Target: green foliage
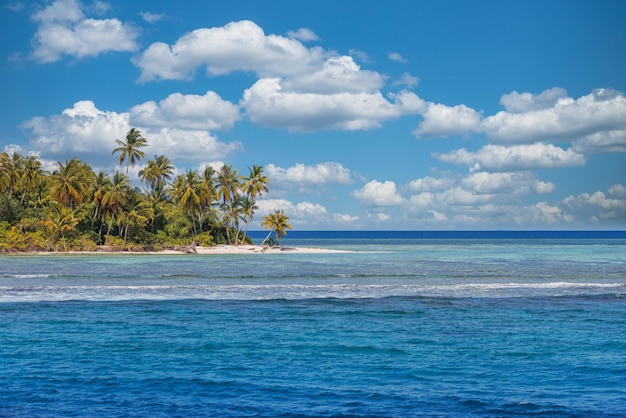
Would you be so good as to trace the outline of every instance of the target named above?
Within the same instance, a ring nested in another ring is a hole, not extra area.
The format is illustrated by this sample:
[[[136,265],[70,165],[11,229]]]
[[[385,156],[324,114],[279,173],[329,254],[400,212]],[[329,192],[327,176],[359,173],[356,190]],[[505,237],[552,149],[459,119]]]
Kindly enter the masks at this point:
[[[141,148],[148,146],[148,141],[134,127],[126,135],[125,140],[111,141],[116,146],[112,154],[118,154],[117,162],[126,164],[125,173],[117,172],[112,175],[102,172],[96,174],[88,164],[76,158],[58,162],[58,168],[50,172],[45,171],[38,157],[0,152],[0,252],[33,251],[95,251],[101,244],[113,251],[139,251],[186,246],[194,241],[201,245],[253,243],[246,235],[256,209],[256,199],[268,191],[269,179],[264,175],[262,166],[253,166],[248,177],[241,176],[236,168],[226,164],[217,170],[207,166],[202,172],[189,170],[173,179],[176,169],[168,158],[162,155],[146,162],[137,179],[146,187],[143,191],[134,185],[128,175],[129,167],[139,162],[145,156]],[[267,226],[276,230],[279,237],[290,227],[284,215],[278,223],[273,222]]]
[[[0,196],[0,221],[6,221],[10,223],[14,223],[19,219],[21,210],[20,209],[18,200],[4,196]]]

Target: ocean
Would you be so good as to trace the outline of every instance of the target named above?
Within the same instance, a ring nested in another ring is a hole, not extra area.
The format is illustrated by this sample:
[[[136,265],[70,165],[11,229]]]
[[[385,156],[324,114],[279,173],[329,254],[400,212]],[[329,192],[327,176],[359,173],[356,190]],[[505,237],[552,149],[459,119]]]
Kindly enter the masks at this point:
[[[0,255],[0,417],[202,417],[206,416],[311,417],[546,417],[626,417],[626,232],[322,232],[290,231],[282,245],[323,247],[348,252],[226,255]],[[259,242],[266,234],[260,230],[251,234]]]

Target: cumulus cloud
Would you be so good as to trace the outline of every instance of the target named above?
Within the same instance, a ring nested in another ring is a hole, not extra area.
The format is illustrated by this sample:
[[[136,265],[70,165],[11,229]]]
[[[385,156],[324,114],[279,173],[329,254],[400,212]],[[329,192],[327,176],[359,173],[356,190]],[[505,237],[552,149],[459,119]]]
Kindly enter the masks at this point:
[[[578,216],[591,219],[626,220],[626,187],[621,184],[617,184],[610,187],[607,192],[597,191],[593,193],[583,193],[576,196],[571,195],[564,199],[564,204],[581,215]]]
[[[81,58],[98,55],[109,51],[124,52],[133,51],[137,49],[136,39],[139,32],[131,25],[123,23],[117,19],[98,19],[86,18],[83,12],[81,3],[76,0],[58,0],[36,13],[31,17],[38,25],[38,29],[32,41],[34,49],[32,54],[32,58],[42,63],[58,61],[63,55],[67,55]]]
[[[354,190],[351,195],[365,205],[376,206],[396,206],[404,203],[404,199],[397,191],[395,182],[389,181],[380,182],[376,180],[372,180],[364,185],[361,189]]]
[[[236,121],[241,119],[238,106],[228,101],[223,100],[219,95],[212,91],[208,91],[203,95],[184,95],[180,93],[173,93],[158,103],[150,101],[134,106],[130,111],[130,120],[131,124],[154,127],[173,127],[185,129],[210,130],[220,130],[231,129]]]
[[[567,98],[567,93],[565,89],[556,87],[544,91],[538,95],[534,95],[528,92],[520,93],[516,91],[506,94],[501,97],[500,104],[504,106],[507,112],[512,113],[523,113],[541,110],[550,108],[557,104],[559,100]]]
[[[48,117],[35,117],[21,125],[30,131],[30,144],[33,151],[39,152],[43,158],[66,158],[73,155],[102,164],[110,162],[115,138],[123,138],[131,126],[129,112],[118,112],[99,110],[92,101],[79,101],[71,108],[65,109],[61,114]],[[171,128],[161,128],[157,126],[131,125],[141,130],[143,136],[147,138],[150,144],[149,153],[168,155],[172,159],[183,159],[189,161],[202,161],[208,158],[221,158],[233,151],[240,149],[241,145],[237,143],[222,143],[207,131]]]
[[[252,86],[245,90],[239,104],[250,121],[261,126],[308,132],[323,130],[365,130],[379,127],[384,121],[411,114],[417,114],[425,108],[425,102],[412,92],[402,91],[384,97],[380,90],[385,84],[385,77],[377,72],[362,69],[351,56],[341,56],[318,47],[307,48],[299,40],[314,38],[315,33],[307,29],[290,32],[288,37],[265,34],[262,28],[250,21],[239,21],[230,23],[222,27],[202,28],[180,37],[174,44],[154,43],[132,60],[141,70],[140,82],[158,79],[191,79],[199,67],[205,67],[208,75],[216,76],[237,71],[249,71],[260,77]],[[401,81],[404,85],[414,86],[418,79],[406,73]]]
[[[289,37],[297,39],[304,42],[311,41],[315,41],[320,39],[311,29],[307,28],[299,28],[298,30],[294,31],[289,31],[288,34]]]
[[[569,149],[565,150],[552,144],[536,143],[528,145],[505,146],[488,144],[476,152],[470,152],[463,148],[445,154],[433,153],[434,157],[442,161],[460,165],[470,166],[472,171],[499,171],[504,172],[508,171],[527,170],[542,168],[555,168],[585,165],[585,157]]]
[[[574,217],[572,215],[565,212],[557,206],[548,204],[547,202],[540,202],[536,204],[527,206],[517,215],[514,218],[517,223],[523,225],[531,224],[540,225],[546,225],[564,223],[570,223],[574,221]]]
[[[205,67],[208,75],[220,75],[236,71],[250,71],[262,76],[284,76],[305,72],[313,66],[323,60],[324,52],[319,48],[308,49],[296,39],[277,35],[266,35],[262,29],[252,21],[238,21],[219,27],[197,29],[181,37],[172,45],[160,42],[152,44],[138,56],[134,57],[133,62],[141,71],[140,81],[149,81],[157,79],[191,79],[198,67]]]
[[[456,184],[457,179],[451,176],[441,177],[436,177],[428,176],[423,178],[417,179],[410,181],[408,185],[408,189],[412,192],[419,192],[437,190],[449,188]]]
[[[421,113],[424,119],[412,133],[418,138],[426,138],[445,137],[457,134],[466,134],[479,130],[481,119],[481,113],[474,110],[464,105],[457,105],[452,107],[441,104],[429,103]]]
[[[577,140],[573,144],[572,149],[577,152],[584,154],[596,154],[609,153],[626,152],[626,129],[621,130],[605,131],[597,132],[583,137]]]
[[[379,91],[372,93],[354,93],[344,92],[332,94],[302,93],[285,91],[279,78],[266,78],[258,81],[251,87],[245,91],[240,106],[246,109],[246,113],[251,121],[262,126],[288,129],[294,131],[314,131],[335,129],[342,130],[361,130],[379,127],[383,121],[397,118],[403,115],[416,113],[423,105],[423,101],[413,93],[404,91],[392,96],[391,102],[384,98]]]
[[[534,173],[527,171],[519,172],[494,172],[496,173],[480,172],[474,173],[462,180],[461,185],[465,188],[481,194],[501,193],[516,194],[525,194],[531,191],[540,194],[551,193],[555,188],[555,184],[544,182],[538,179]]]
[[[362,70],[359,65],[355,63],[352,57],[348,56],[338,56],[327,59],[319,69],[308,74],[301,74],[296,77],[288,78],[281,80],[281,88],[287,91],[303,93],[325,93],[330,94],[342,92],[349,92],[353,93],[366,92],[374,92],[381,88],[384,84],[383,76],[375,72]]]
[[[575,100],[565,96],[564,90],[558,88],[545,91],[538,96],[534,96],[527,93],[521,94],[515,92],[504,96],[501,102],[506,106],[507,110],[485,118],[481,126],[491,141],[503,143],[529,143],[541,141],[564,141],[571,142],[595,135],[601,135],[604,140],[617,139],[623,148],[623,134],[626,127],[626,97],[623,93],[610,89],[598,89],[587,95]],[[616,137],[611,136],[611,131],[623,131]]]
[[[265,173],[271,180],[274,184],[289,183],[312,185],[339,184],[351,184],[352,182],[350,170],[338,163],[330,162],[327,162],[309,166],[298,163],[291,167],[287,168],[278,167],[273,164],[268,164],[265,169]]]

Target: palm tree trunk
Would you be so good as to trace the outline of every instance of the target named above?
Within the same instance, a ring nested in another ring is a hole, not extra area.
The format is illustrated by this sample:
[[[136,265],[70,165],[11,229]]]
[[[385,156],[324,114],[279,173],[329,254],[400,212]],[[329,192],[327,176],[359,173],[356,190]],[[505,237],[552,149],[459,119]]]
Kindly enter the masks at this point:
[[[260,246],[261,246],[269,239],[271,235],[271,234],[275,231],[271,230],[270,231],[266,237],[261,243]]]
[[[114,219],[114,215],[112,212],[111,217],[111,219],[109,223],[107,233],[106,235],[110,235],[110,230],[111,232],[112,224]]]

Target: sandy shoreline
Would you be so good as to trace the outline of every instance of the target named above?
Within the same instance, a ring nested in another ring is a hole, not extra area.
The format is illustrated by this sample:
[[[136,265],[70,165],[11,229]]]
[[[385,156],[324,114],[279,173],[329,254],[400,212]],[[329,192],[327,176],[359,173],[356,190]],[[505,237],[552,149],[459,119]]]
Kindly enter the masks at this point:
[[[56,252],[29,252],[7,253],[5,255],[106,255],[182,255],[186,254],[197,255],[219,255],[268,254],[307,253],[313,254],[334,253],[347,253],[351,251],[329,249],[313,247],[285,247],[287,246],[272,247],[253,245],[241,245],[237,246],[231,245],[219,245],[209,247],[195,246],[195,253],[188,247],[182,247],[178,250],[170,249],[158,251],[111,251],[102,249],[95,251],[78,251]]]

